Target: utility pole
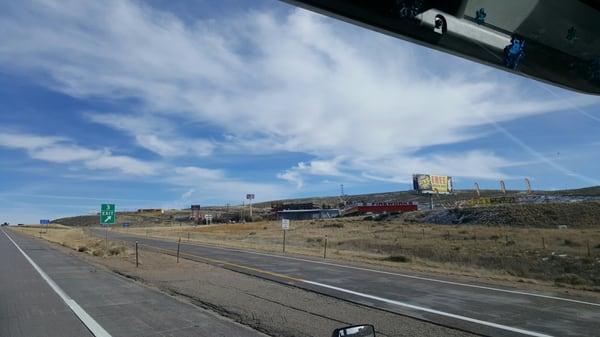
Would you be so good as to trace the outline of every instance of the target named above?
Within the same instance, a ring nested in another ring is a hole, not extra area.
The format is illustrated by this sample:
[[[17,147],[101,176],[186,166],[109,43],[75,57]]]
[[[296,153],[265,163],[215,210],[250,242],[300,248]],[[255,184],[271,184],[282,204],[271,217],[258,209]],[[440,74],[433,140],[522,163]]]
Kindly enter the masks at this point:
[[[344,184],[340,184],[340,198],[343,205],[343,208],[346,208],[346,201],[344,188]]]
[[[251,220],[252,218],[252,201],[255,197],[255,195],[253,194],[247,194],[246,197],[247,200],[249,200],[249,214]]]

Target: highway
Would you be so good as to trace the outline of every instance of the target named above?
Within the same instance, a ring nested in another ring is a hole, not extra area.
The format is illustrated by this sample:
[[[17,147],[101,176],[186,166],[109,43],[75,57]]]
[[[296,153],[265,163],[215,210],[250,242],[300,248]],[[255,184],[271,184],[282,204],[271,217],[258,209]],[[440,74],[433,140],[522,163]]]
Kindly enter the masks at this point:
[[[47,244],[4,228],[0,232],[0,337],[63,337],[94,336],[98,337],[123,336],[128,337],[157,336],[266,336],[256,331],[174,298],[103,269],[97,268],[73,256],[63,253]]]
[[[208,245],[181,243],[181,256],[217,265],[233,270],[257,276],[358,303],[487,336],[587,336],[600,335],[600,303],[580,298],[568,298],[561,295],[530,292],[503,287],[481,284],[463,283],[441,278],[433,278],[410,274],[404,274],[317,259],[226,248]],[[173,253],[177,248],[177,242],[167,240],[119,233],[110,231],[109,239],[125,241],[131,243],[138,241],[140,245]],[[93,229],[94,234],[104,236],[104,230]]]

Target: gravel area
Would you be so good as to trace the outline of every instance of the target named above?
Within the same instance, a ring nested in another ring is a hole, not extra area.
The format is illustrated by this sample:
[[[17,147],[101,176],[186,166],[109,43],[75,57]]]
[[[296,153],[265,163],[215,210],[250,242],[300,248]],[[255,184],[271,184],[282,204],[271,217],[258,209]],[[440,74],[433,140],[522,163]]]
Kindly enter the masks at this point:
[[[131,255],[123,257],[96,257],[59,247],[86,260],[90,263],[103,266],[115,272],[151,287],[155,287],[180,299],[212,311],[272,336],[330,336],[332,331],[336,328],[347,325],[366,323],[375,325],[378,336],[475,336],[471,334],[381,310],[369,308],[297,288],[250,276],[207,264],[183,259],[177,264],[175,257],[140,249],[140,268],[135,268],[135,257]]]

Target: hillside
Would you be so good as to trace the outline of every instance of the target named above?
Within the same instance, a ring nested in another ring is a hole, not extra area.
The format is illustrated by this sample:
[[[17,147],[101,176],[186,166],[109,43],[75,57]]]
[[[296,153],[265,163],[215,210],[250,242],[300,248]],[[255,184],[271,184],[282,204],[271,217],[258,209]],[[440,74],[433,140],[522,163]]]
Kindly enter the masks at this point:
[[[557,203],[501,205],[482,207],[445,209],[410,213],[398,216],[406,221],[439,224],[466,224],[494,226],[528,227],[543,228],[556,228],[563,225],[574,228],[581,228],[600,227],[600,202]]]
[[[347,195],[343,197],[346,203],[363,202],[410,202],[425,203],[429,202],[429,195],[418,194],[414,191],[397,191],[367,194]],[[556,197],[560,196],[565,197],[600,198],[600,186],[578,189],[551,191],[534,191],[534,196],[541,196]],[[279,200],[257,203],[253,206],[260,207],[270,207],[272,203],[304,203],[311,202],[317,205],[322,205],[337,206],[343,199],[339,196],[326,196],[324,197],[311,197]],[[439,204],[450,203],[472,199],[475,195],[475,190],[457,190],[451,195],[434,195],[434,202]],[[516,196],[526,196],[526,192],[518,190],[508,190],[505,196],[498,190],[481,190],[481,197]]]

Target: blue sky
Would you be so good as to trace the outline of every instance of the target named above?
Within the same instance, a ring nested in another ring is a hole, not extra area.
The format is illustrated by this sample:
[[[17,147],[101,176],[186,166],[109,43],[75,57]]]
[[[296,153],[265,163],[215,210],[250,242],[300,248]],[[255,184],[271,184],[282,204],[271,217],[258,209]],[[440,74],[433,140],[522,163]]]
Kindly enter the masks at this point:
[[[453,175],[457,188],[471,188],[476,181],[484,188],[497,188],[499,178],[506,180],[508,188],[523,188],[523,177],[529,177],[536,189],[574,188],[600,184],[600,99],[549,86],[292,7],[277,1],[112,1],[92,2],[47,0],[4,3],[0,5],[0,192],[2,221],[20,222],[93,212],[101,202],[116,202],[118,210],[145,207],[182,208],[192,204],[241,204],[246,193],[255,193],[257,201],[291,197],[338,194],[341,183],[349,194],[409,189],[412,172]]]

